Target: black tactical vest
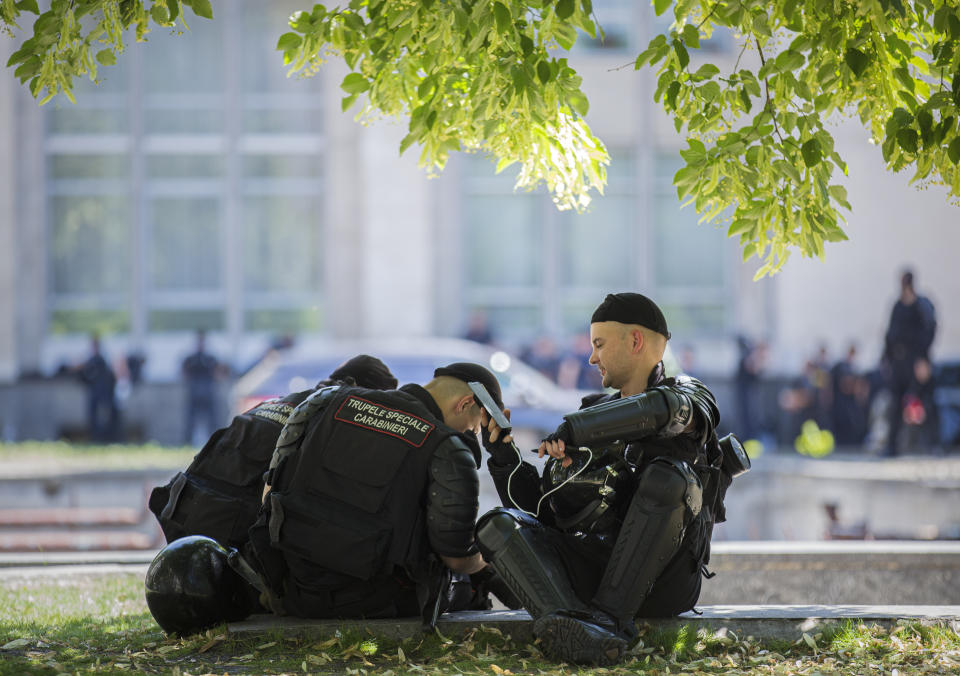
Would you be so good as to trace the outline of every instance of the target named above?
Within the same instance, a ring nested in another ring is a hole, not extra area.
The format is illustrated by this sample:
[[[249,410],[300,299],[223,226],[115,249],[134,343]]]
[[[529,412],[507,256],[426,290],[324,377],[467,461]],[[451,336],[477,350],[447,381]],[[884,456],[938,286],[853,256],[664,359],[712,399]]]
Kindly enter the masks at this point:
[[[189,535],[206,535],[225,545],[239,548],[247,539],[247,530],[255,521],[260,507],[264,483],[263,476],[267,469],[281,431],[289,415],[313,390],[308,390],[264,402],[234,418],[230,425],[215,432],[184,472],[177,473],[167,485],[154,488],[149,499],[149,507],[158,519],[167,542]]]
[[[310,591],[290,588],[316,582],[319,571],[327,571],[358,580],[369,580],[391,572],[395,565],[414,572],[424,565],[430,550],[427,537],[424,502],[431,460],[438,445],[457,432],[446,426],[417,398],[403,391],[384,391],[343,387],[306,421],[292,449],[275,469],[271,493],[257,524],[267,523],[271,548],[284,554],[286,595],[309,596]],[[309,398],[290,418],[284,437],[310,405]],[[267,578],[276,579],[278,571],[267,570]]]

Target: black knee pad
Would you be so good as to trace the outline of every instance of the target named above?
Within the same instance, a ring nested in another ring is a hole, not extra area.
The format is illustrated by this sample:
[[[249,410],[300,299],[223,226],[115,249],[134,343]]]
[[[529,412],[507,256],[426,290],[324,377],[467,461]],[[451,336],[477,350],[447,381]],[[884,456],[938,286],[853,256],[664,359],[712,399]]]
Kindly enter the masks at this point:
[[[478,520],[476,531],[476,540],[481,553],[534,618],[562,609],[582,609],[585,605],[575,594],[562,561],[545,536],[549,533],[540,522],[519,510],[496,507]]]
[[[658,511],[682,504],[686,507],[688,519],[695,517],[702,509],[702,487],[698,475],[686,462],[666,457],[658,457],[643,471],[636,491],[646,504],[655,507]]]

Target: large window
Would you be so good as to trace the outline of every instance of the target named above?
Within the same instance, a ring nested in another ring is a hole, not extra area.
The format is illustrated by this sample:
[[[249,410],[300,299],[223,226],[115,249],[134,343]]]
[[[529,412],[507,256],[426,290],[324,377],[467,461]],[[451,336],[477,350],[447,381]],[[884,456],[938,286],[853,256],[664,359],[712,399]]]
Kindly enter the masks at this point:
[[[572,336],[583,331],[593,309],[607,293],[634,289],[652,296],[663,307],[671,328],[691,338],[712,334],[726,327],[730,300],[727,288],[732,249],[722,229],[696,223],[699,217],[691,205],[682,209],[671,181],[680,160],[669,153],[614,148],[605,196],[596,196],[586,214],[557,210],[545,193],[514,193],[510,176],[494,176],[491,163],[477,156],[466,157],[463,172],[462,260],[464,299],[460,324],[476,310],[485,313],[497,336],[508,342],[527,343],[538,335]],[[641,158],[652,167],[647,183],[640,179]]]
[[[289,332],[322,329],[322,110],[319,78],[288,78],[275,39],[286,30],[286,17],[303,6],[296,0],[237,0],[218,7],[214,22],[189,15],[190,30],[178,35],[158,27],[148,34],[146,45],[133,42],[117,66],[100,68],[101,84],[77,83],[77,104],[54,102],[46,120],[47,202],[51,328],[56,333],[96,331],[146,333],[198,330]]]

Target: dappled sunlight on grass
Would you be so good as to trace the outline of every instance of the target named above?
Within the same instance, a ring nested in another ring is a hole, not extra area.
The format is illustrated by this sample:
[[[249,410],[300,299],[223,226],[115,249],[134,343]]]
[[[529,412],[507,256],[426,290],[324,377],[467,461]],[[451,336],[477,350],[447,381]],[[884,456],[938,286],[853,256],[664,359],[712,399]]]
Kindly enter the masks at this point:
[[[638,638],[621,666],[604,669],[552,663],[544,658],[536,642],[519,641],[495,628],[477,627],[460,636],[446,636],[438,632],[396,640],[345,627],[329,638],[285,635],[279,630],[237,635],[218,627],[185,639],[164,635],[147,611],[140,574],[117,574],[28,578],[0,575],[0,675],[149,673],[166,674],[333,674],[398,676],[402,674],[448,674],[510,676],[522,674],[809,674],[869,674],[960,673],[960,636],[949,627],[905,622],[888,629],[849,621],[790,641],[760,641],[723,629],[712,632],[697,628],[695,623],[664,631],[655,624],[640,626]]]

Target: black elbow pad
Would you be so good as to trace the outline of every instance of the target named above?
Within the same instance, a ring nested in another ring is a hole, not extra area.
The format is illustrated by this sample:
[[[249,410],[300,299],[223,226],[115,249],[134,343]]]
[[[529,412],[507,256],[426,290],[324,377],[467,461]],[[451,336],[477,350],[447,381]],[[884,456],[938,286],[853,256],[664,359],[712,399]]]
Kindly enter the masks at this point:
[[[569,426],[573,443],[582,446],[593,446],[617,440],[638,440],[655,436],[676,436],[688,427],[693,413],[688,395],[671,388],[658,388],[646,392],[596,405],[564,416]]]

